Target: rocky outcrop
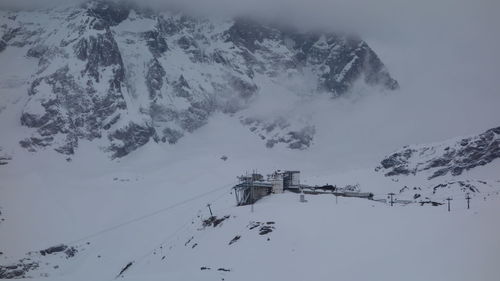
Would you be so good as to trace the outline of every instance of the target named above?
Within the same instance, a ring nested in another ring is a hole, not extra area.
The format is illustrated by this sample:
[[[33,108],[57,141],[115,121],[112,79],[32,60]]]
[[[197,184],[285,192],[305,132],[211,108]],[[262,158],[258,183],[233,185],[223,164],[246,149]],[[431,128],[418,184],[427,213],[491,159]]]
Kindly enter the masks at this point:
[[[91,18],[91,25],[94,29],[98,30],[102,30],[108,28],[108,27],[117,25],[128,17],[131,9],[131,3],[120,3],[112,1],[89,1],[82,4],[82,8],[86,10],[87,15]]]
[[[288,46],[291,52],[291,57],[284,60],[286,68],[309,67],[318,74],[318,88],[330,92],[336,97],[347,92],[355,81],[364,76],[365,82],[371,85],[379,85],[392,90],[399,88],[398,82],[392,78],[379,58],[367,44],[359,38],[340,36],[333,34],[316,33],[312,32],[302,33],[289,28],[275,28],[261,25],[246,19],[238,19],[226,33],[229,41],[250,52],[244,56],[248,63],[259,64],[252,54],[269,51],[264,41],[277,41]]]
[[[128,154],[132,151],[142,146],[148,142],[152,138],[154,134],[154,128],[147,126],[143,126],[133,123],[131,123],[124,128],[116,131],[109,135],[109,139],[112,143],[109,149],[113,152],[112,158],[122,157]]]
[[[0,265],[0,279],[20,279],[37,277],[41,276],[44,277],[48,277],[50,272],[60,270],[60,264],[53,264],[56,260],[60,263],[75,257],[79,251],[84,250],[81,246],[70,246],[62,244],[56,246],[50,247],[46,249],[34,252],[28,252],[24,258],[20,259],[13,263],[5,265]],[[57,260],[52,258],[57,257]]]
[[[408,146],[394,153],[383,160],[377,170],[384,172],[386,176],[413,175],[423,172],[429,172],[429,179],[449,174],[455,176],[460,175],[464,171],[472,169],[476,167],[485,165],[500,157],[500,127],[497,127],[475,136],[470,137],[455,141],[449,141],[430,146]]]
[[[265,141],[266,147],[271,148],[278,144],[282,144],[291,149],[297,149],[301,150],[306,149],[312,145],[314,136],[316,132],[315,126],[304,123],[301,124],[296,122],[292,125],[293,121],[280,117],[268,120],[264,120],[257,118],[248,117],[240,120],[241,123],[249,127],[250,131],[258,135],[261,140]]]
[[[49,145],[55,141],[54,137],[61,134],[66,136],[56,142],[60,145],[54,149],[62,153],[72,154],[77,146],[79,137],[91,140],[101,137],[103,128],[110,127],[116,120],[112,119],[112,115],[117,114],[119,110],[124,109],[126,106],[120,92],[120,86],[116,86],[115,81],[108,84],[108,89],[104,92],[99,92],[89,87],[84,88],[74,80],[78,79],[70,71],[69,67],[65,66],[52,74],[37,79],[32,83],[30,93],[32,95],[21,117],[21,125],[37,129],[35,135],[22,141],[22,146],[34,148]],[[88,75],[87,86],[98,81],[90,78],[94,75],[101,75],[96,72]]]
[[[92,35],[87,38],[81,38],[75,46],[75,53],[77,58],[86,62],[86,64],[83,73],[87,73],[91,77],[97,82],[100,80],[102,67],[103,68],[114,66],[109,82],[113,86],[114,90],[120,91],[120,85],[123,81],[124,76],[123,63],[119,49],[110,30],[108,28],[105,33],[100,33],[95,36]]]
[[[20,27],[16,27],[12,28],[9,28],[5,30],[3,34],[0,38],[0,52],[4,51],[7,47],[10,40],[16,36],[21,29]]]
[[[155,30],[152,31],[149,31],[145,32],[143,36],[147,43],[150,52],[156,57],[160,56],[168,50],[168,46],[164,37],[163,38],[159,31]]]
[[[495,197],[500,194],[500,181],[475,180],[471,179],[464,179],[462,180],[449,180],[429,182],[427,183],[421,181],[422,185],[417,186],[413,185],[404,185],[399,191],[394,193],[396,200],[410,201],[417,202],[422,205],[430,204],[434,206],[438,206],[446,203],[446,198],[451,198],[455,200],[464,200],[468,197],[473,200],[471,204],[475,204],[474,199],[479,197],[481,201],[486,200],[491,196]]]

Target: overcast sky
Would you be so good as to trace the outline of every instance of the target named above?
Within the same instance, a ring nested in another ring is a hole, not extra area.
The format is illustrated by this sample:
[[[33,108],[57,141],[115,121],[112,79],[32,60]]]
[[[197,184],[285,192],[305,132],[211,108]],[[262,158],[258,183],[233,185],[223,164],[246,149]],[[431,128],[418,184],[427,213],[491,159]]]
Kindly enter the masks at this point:
[[[477,39],[483,42],[476,42],[481,45],[492,44],[498,47],[497,30],[500,25],[500,1],[496,0],[383,0],[139,0],[131,0],[146,5],[150,5],[156,8],[165,8],[173,4],[180,5],[193,12],[214,13],[230,16],[237,14],[245,14],[283,20],[295,25],[305,27],[319,27],[356,32],[367,38],[371,38],[402,43],[401,39],[410,40],[415,38],[419,40],[433,40],[438,44],[455,43],[448,40]],[[82,2],[82,0],[0,0],[0,8],[31,8],[50,7],[61,3]]]
[[[467,38],[471,33],[475,33],[475,38],[484,40],[483,35],[491,36],[491,40],[498,44],[498,40],[496,34],[500,21],[498,14],[500,10],[500,1],[496,0],[397,0],[139,0],[131,0],[139,3],[157,8],[165,8],[173,4],[182,6],[193,12],[214,13],[230,16],[238,14],[245,14],[283,20],[298,26],[312,27],[319,27],[344,30],[359,33],[365,37],[387,40],[394,40],[401,44],[400,36],[411,38],[422,36],[432,40],[441,38],[448,39]],[[81,2],[83,0],[0,0],[0,8],[34,8],[51,7],[60,3]],[[487,44],[487,40],[480,44]]]

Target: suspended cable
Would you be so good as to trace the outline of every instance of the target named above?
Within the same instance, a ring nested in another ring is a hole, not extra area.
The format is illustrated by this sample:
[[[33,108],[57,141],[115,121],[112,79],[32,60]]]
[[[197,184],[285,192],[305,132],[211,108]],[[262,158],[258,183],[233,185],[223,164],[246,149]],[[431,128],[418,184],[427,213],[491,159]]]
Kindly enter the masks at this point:
[[[214,189],[206,192],[171,205],[147,214],[141,216],[115,225],[101,230],[97,232],[90,234],[78,239],[72,241],[67,244],[74,244],[100,235],[117,229],[125,226],[142,220],[170,210],[187,203],[204,197],[208,195],[218,191],[226,188],[229,186],[233,185],[233,183]]]

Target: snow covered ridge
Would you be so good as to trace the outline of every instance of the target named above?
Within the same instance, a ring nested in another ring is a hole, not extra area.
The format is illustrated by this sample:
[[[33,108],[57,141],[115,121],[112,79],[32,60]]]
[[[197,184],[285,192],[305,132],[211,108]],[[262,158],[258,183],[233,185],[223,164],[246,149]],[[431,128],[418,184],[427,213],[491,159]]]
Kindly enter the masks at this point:
[[[458,140],[452,140],[432,145],[407,146],[384,159],[376,170],[384,172],[386,176],[413,175],[422,172],[429,172],[428,180],[430,179],[445,175],[449,173],[453,176],[461,175],[463,171],[469,170],[475,167],[485,165],[500,157],[500,127],[496,127],[478,135]]]
[[[326,92],[335,97],[346,94],[353,84],[361,79],[367,84],[391,90],[398,88],[398,84],[389,74],[383,63],[365,42],[357,38],[333,34],[303,33],[288,28],[267,26],[245,19],[221,21],[193,18],[180,14],[154,12],[133,5],[102,1],[91,1],[78,6],[67,6],[54,11],[15,12],[0,11],[0,54],[15,53],[18,61],[34,62],[37,66],[24,72],[31,73],[30,79],[19,86],[27,95],[21,118],[22,125],[33,129],[32,134],[21,139],[20,144],[31,152],[47,147],[68,155],[74,154],[80,140],[103,139],[104,150],[111,152],[113,157],[122,157],[150,141],[176,143],[178,139],[206,124],[209,117],[216,112],[233,114],[249,107],[267,85],[278,85],[292,96],[313,95]],[[262,120],[256,126],[265,126],[270,138],[266,140],[268,147],[281,142],[293,149],[303,149],[309,146],[315,131],[311,124],[288,124],[279,130],[268,132],[272,121]],[[283,81],[313,80],[310,89],[297,89]],[[256,118],[249,113],[245,113],[249,118]],[[0,56],[2,65],[5,57]]]

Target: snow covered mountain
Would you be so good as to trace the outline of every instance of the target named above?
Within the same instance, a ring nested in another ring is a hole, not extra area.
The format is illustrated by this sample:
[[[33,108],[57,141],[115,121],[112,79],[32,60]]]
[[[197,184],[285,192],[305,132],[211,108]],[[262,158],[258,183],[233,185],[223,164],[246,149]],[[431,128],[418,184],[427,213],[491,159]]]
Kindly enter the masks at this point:
[[[123,0],[70,3],[52,10],[0,11],[0,253],[0,278],[52,281],[126,280],[135,281],[185,280],[406,280],[498,281],[499,272],[500,155],[498,101],[497,93],[477,84],[487,81],[484,71],[478,81],[472,63],[461,76],[445,63],[456,48],[444,48],[424,35],[425,42],[433,51],[425,54],[416,46],[400,46],[400,39],[384,43],[365,36],[373,50],[360,38],[325,32],[298,31],[278,23],[260,23],[248,18],[225,20],[189,16],[185,13],[150,10]],[[300,170],[300,182],[309,187],[304,200],[291,191],[264,196],[252,206],[236,206],[234,190],[238,176],[255,169],[264,175],[279,170]],[[370,199],[342,197],[314,186],[328,186],[371,194]],[[404,87],[399,87],[373,49],[378,53]],[[385,44],[397,44],[398,55],[385,48]]]
[[[465,171],[472,169],[478,166],[484,166],[500,157],[500,127],[497,127],[475,136],[458,140],[453,140],[429,146],[425,145],[415,146],[408,146],[384,159],[381,164],[377,169],[384,171],[386,176],[407,175],[427,171],[431,173],[429,179],[445,175],[449,173],[454,176],[460,175]]]
[[[499,192],[500,186],[500,181],[492,176],[498,175],[498,168],[496,163],[500,157],[500,128],[496,127],[476,135],[464,138],[457,138],[433,144],[406,146],[383,159],[375,171],[389,178],[399,186],[392,188],[399,198],[419,201],[423,203],[443,204],[444,198],[475,196],[486,198]],[[490,166],[496,173],[473,173],[484,166]]]
[[[398,84],[389,74],[385,66],[369,46],[359,38],[328,33],[302,32],[278,25],[258,23],[249,19],[221,20],[193,18],[181,13],[156,12],[127,3],[108,1],[88,1],[79,6],[71,5],[48,11],[0,12],[0,63],[4,65],[12,60],[30,67],[20,70],[28,75],[12,84],[6,73],[0,80],[6,91],[19,92],[23,92],[21,124],[32,129],[19,143],[31,152],[48,146],[63,154],[72,155],[81,140],[104,140],[99,144],[114,157],[121,157],[151,141],[175,144],[182,136],[204,126],[215,111],[235,115],[271,147],[278,143],[284,143],[291,149],[303,149],[310,146],[315,132],[314,125],[282,113],[264,116],[248,111],[243,113],[259,96],[272,95],[276,92],[288,93],[284,100],[296,98],[300,100],[323,93],[336,97],[346,94],[357,81],[390,90],[398,88]],[[11,106],[12,100],[1,102],[5,106]]]

